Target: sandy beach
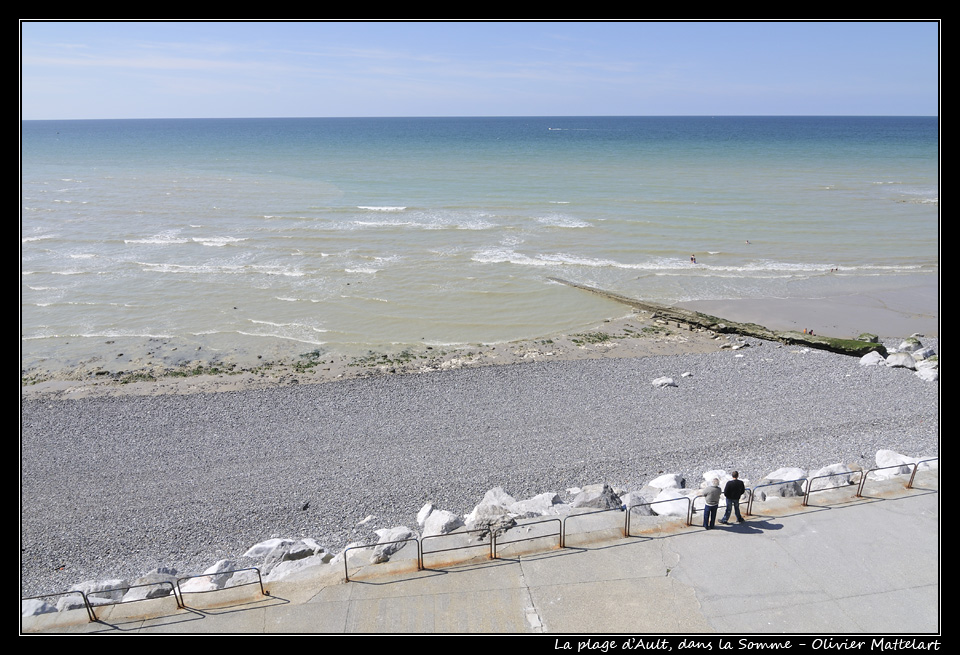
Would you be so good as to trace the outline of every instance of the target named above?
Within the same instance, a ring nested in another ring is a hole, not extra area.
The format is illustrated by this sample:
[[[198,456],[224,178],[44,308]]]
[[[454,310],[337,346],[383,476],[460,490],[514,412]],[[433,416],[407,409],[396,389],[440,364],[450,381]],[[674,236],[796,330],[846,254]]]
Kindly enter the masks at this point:
[[[137,576],[160,565],[194,574],[219,559],[237,559],[252,544],[271,537],[313,537],[334,553],[350,542],[370,540],[375,529],[414,524],[416,513],[426,501],[455,512],[468,513],[488,489],[498,486],[520,499],[551,490],[567,497],[578,486],[605,482],[633,491],[664,471],[680,473],[696,487],[704,470],[738,468],[750,482],[781,466],[814,468],[841,461],[869,467],[878,448],[890,449],[914,456],[939,454],[939,383],[924,382],[906,370],[861,366],[855,358],[750,339],[739,351],[721,347],[729,338],[662,324],[637,314],[602,322],[583,332],[452,352],[378,356],[362,361],[336,361],[251,372],[133,382],[52,381],[21,387],[21,567],[23,595],[61,590],[82,580]],[[856,307],[839,317],[839,335],[860,328]],[[926,329],[923,340],[935,346],[936,317],[912,324]],[[664,375],[677,379],[679,387],[657,390],[650,381]],[[892,348],[904,335],[881,333]]]
[[[718,335],[695,331],[683,326],[655,320],[649,315],[608,301],[612,311],[620,310],[620,317],[601,320],[578,331],[513,342],[452,347],[423,346],[372,352],[362,356],[320,355],[291,360],[215,363],[198,360],[173,365],[153,342],[126,345],[124,358],[88,360],[73,367],[32,370],[22,377],[21,396],[27,398],[52,395],[73,398],[119,395],[164,395],[259,389],[296,384],[319,383],[379,375],[444,371],[481,366],[498,366],[537,362],[603,358],[626,358],[712,352],[718,348]],[[853,339],[865,331],[891,340],[918,334],[930,338],[939,337],[939,291],[936,279],[925,284],[880,295],[859,295],[802,300],[776,298],[686,302],[676,306],[735,321],[760,324],[775,330],[813,330],[822,335]]]

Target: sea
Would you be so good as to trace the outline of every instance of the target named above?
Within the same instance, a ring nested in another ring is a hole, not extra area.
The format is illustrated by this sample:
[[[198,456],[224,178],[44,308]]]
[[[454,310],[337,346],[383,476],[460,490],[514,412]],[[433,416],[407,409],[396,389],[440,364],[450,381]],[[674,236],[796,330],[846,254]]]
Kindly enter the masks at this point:
[[[294,359],[306,353],[348,355],[439,346],[452,348],[544,337],[626,315],[629,308],[552,280],[560,278],[660,303],[732,299],[807,299],[910,288],[937,279],[939,270],[939,121],[935,117],[517,117],[197,119],[21,121],[21,370],[64,370],[88,362],[112,363],[135,351],[168,363]]]

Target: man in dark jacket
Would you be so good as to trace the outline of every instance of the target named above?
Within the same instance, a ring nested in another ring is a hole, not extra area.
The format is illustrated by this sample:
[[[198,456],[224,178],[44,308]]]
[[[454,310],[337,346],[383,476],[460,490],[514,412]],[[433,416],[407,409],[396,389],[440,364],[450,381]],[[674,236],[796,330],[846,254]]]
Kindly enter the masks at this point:
[[[736,516],[739,523],[745,522],[740,511],[739,504],[740,498],[745,492],[745,486],[743,482],[738,479],[739,475],[737,471],[733,471],[731,480],[726,483],[723,493],[726,499],[726,507],[724,515],[720,522],[722,524],[727,524],[731,513],[731,509],[735,510]]]

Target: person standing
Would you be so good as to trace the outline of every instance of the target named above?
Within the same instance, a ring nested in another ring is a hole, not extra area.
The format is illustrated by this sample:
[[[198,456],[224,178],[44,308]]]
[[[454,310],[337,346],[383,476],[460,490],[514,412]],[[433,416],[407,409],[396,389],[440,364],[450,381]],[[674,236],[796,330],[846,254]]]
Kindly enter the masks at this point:
[[[736,517],[739,523],[745,522],[740,512],[739,503],[740,499],[745,492],[745,486],[743,482],[738,479],[739,475],[737,471],[733,471],[731,480],[727,482],[724,488],[723,493],[726,499],[726,509],[723,517],[720,521],[721,524],[727,524],[731,513],[731,509],[735,510]]]
[[[711,529],[715,527],[719,501],[722,492],[719,487],[719,479],[714,479],[710,485],[703,489],[701,493],[705,498],[704,516],[703,523],[705,529]]]

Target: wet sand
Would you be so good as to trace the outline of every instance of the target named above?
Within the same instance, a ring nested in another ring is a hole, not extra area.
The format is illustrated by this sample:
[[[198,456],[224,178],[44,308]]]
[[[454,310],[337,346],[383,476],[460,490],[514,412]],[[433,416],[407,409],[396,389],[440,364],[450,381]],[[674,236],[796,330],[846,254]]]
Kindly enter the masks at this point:
[[[918,333],[931,337],[939,337],[939,290],[935,280],[931,283],[894,291],[887,291],[880,295],[852,295],[803,300],[769,298],[758,300],[725,300],[678,303],[678,306],[736,321],[757,323],[775,330],[813,330],[818,334],[843,338],[852,338],[864,332],[873,333],[886,338],[903,337]]]
[[[25,399],[41,395],[81,398],[114,395],[153,395],[200,393],[268,388],[385,375],[450,370],[483,366],[604,358],[624,358],[714,352],[725,340],[711,333],[653,319],[647,312],[631,313],[626,307],[620,318],[601,320],[576,332],[506,343],[451,347],[422,346],[400,350],[372,352],[364,356],[320,355],[314,359],[266,362],[256,365],[220,366],[211,374],[212,365],[198,360],[187,366],[152,365],[147,355],[128,358],[127,364],[110,369],[101,362],[29,376],[21,385],[21,394]],[[821,335],[852,339],[865,331],[890,340],[917,334],[936,339],[939,334],[939,295],[935,283],[912,289],[890,292],[882,298],[865,295],[804,300],[786,299],[696,301],[677,305],[734,321],[760,324],[775,330],[812,330]]]

